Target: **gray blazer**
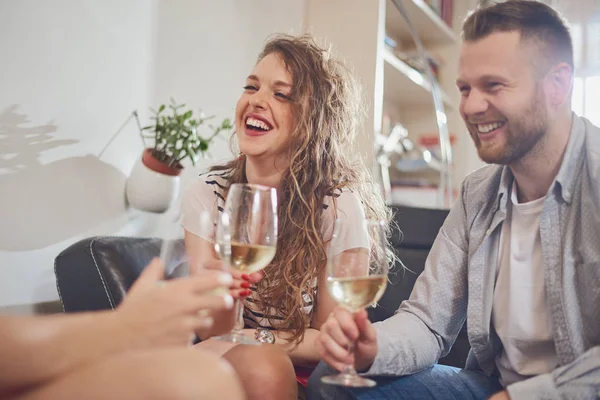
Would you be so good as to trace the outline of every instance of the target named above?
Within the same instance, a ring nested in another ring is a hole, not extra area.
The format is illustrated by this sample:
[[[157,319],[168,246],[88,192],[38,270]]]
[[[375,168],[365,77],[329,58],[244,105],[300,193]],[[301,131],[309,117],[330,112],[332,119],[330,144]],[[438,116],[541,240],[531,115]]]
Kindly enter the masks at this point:
[[[425,270],[418,279],[409,300],[403,302],[394,316],[375,325],[378,332],[379,353],[367,375],[400,375],[411,374],[431,366],[448,353],[466,318],[471,351],[465,368],[481,370],[489,376],[498,374],[494,361],[503,347],[491,323],[492,304],[496,273],[497,247],[513,177],[508,166],[490,165],[473,172],[463,182],[460,195],[439,232],[426,263]],[[507,388],[512,399],[593,399],[600,394],[600,129],[585,119],[573,115],[572,129],[562,165],[548,192],[540,219],[540,231],[546,296],[553,327],[553,337],[560,366],[551,373],[537,376],[515,383]]]

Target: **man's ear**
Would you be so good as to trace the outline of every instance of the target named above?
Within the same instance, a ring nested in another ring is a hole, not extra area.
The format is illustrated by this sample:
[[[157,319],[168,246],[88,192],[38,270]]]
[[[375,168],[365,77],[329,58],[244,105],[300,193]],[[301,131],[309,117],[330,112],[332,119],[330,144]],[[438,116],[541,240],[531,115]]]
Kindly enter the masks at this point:
[[[545,91],[550,104],[555,107],[558,107],[570,101],[571,97],[571,92],[573,84],[573,68],[566,63],[560,63],[550,69],[550,70],[546,76],[545,83]]]

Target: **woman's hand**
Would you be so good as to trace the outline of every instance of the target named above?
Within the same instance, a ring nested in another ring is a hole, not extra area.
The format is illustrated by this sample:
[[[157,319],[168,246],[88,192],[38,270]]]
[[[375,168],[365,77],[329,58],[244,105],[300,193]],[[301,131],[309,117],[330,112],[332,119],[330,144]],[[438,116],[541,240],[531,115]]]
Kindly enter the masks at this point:
[[[250,286],[259,282],[265,275],[261,272],[257,272],[250,274],[245,274],[228,268],[227,264],[221,260],[217,259],[212,259],[204,262],[201,269],[210,270],[218,270],[225,271],[229,270],[233,279],[232,283],[230,286],[230,294],[236,299],[242,299],[251,295],[252,291],[250,290]]]
[[[229,286],[229,293],[233,298],[242,300],[251,295],[250,286],[263,278],[263,274],[259,272],[247,275],[234,270],[230,270],[226,263],[216,258],[213,258],[203,261],[196,270],[195,275],[197,275],[203,271],[230,271],[232,278],[231,284]],[[222,310],[211,313],[215,324],[208,328],[198,329],[196,332],[201,339],[204,340],[213,336],[224,334],[230,331],[233,327],[235,322],[236,316],[233,309],[229,309],[224,311]]]
[[[154,259],[144,270],[115,312],[116,326],[129,335],[132,345],[144,347],[187,345],[196,330],[211,328],[214,321],[210,315],[216,312],[230,310],[234,304],[231,294],[220,294],[218,289],[231,287],[233,280],[231,275],[222,271],[212,270],[201,271],[194,276],[167,281],[163,281],[163,266],[159,259]]]

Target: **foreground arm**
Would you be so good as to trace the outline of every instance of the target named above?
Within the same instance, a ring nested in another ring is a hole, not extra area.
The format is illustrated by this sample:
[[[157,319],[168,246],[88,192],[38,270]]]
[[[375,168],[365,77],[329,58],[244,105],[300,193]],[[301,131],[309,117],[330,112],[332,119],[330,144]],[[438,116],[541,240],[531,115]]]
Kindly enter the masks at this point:
[[[119,324],[118,318],[113,312],[104,312],[42,317],[0,317],[0,383],[0,389],[24,387],[48,381],[79,366],[88,364],[114,354],[125,351],[134,344],[134,332],[125,332]]]
[[[138,349],[147,349],[178,346],[183,347],[187,345],[193,330],[211,323],[208,319],[198,317],[198,311],[205,309],[214,310],[232,306],[233,301],[222,296],[206,295],[202,293],[230,284],[232,278],[215,271],[208,272],[197,278],[174,280],[162,285],[155,284],[162,278],[162,265],[156,259],[144,271],[122,304],[114,311],[95,312],[67,315],[36,317],[0,317],[0,392],[43,383],[70,371],[116,354]]]

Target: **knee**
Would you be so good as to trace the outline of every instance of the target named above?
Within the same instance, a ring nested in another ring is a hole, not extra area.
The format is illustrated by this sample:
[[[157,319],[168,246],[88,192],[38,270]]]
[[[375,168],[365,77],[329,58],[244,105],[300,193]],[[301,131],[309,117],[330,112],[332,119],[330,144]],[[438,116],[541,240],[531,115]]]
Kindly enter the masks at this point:
[[[291,398],[296,399],[297,395],[297,385],[295,377],[295,372],[291,361],[287,353],[278,347],[273,345],[251,346],[238,345],[234,348],[225,354],[224,358],[230,362],[240,377],[249,399],[257,398],[268,399],[266,398],[283,399]]]
[[[209,353],[194,351],[187,351],[177,355],[177,363],[171,365],[176,365],[176,367],[170,370],[170,380],[168,398],[173,399],[221,399],[225,398],[230,399],[237,399],[241,400],[246,398],[241,380],[228,362],[217,356]]]

